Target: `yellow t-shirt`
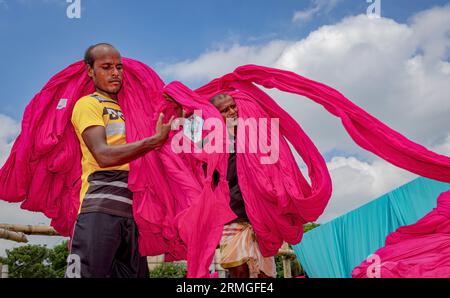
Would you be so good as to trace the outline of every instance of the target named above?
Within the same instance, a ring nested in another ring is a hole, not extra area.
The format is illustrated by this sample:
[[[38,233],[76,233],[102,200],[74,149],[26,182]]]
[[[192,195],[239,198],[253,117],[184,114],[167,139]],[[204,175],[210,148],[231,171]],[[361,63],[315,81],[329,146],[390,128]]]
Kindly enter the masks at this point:
[[[80,142],[82,154],[82,187],[80,193],[80,213],[95,212],[105,212],[111,214],[123,216],[127,216],[130,212],[132,196],[127,188],[129,164],[105,168],[101,168],[86,145],[82,137],[82,134],[86,128],[93,126],[101,126],[105,127],[106,133],[106,141],[108,145],[117,145],[126,143],[125,127],[125,120],[120,107],[117,101],[106,97],[96,92],[96,93],[80,98],[75,104],[72,115],[72,123],[75,129],[76,134]],[[91,199],[88,204],[83,202],[87,198]]]

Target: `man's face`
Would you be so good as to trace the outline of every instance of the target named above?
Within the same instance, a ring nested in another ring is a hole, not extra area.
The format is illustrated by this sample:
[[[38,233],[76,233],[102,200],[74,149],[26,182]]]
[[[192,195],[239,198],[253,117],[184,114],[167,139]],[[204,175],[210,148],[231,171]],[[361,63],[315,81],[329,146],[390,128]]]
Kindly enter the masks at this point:
[[[168,118],[169,120],[171,116],[182,117],[183,115],[183,107],[176,101],[173,98],[166,94],[163,94],[163,96],[167,102],[165,110],[167,111],[163,111],[166,117],[170,117]]]
[[[220,112],[225,121],[228,119],[226,118],[236,120],[238,117],[238,110],[236,104],[234,100],[231,96],[227,95],[226,96],[221,98],[213,102],[216,107]]]
[[[108,94],[117,94],[120,90],[122,86],[122,79],[123,67],[121,57],[119,52],[113,48],[105,46],[100,46],[93,49],[93,54],[95,59],[93,67],[88,66],[88,75],[92,78],[96,88]]]

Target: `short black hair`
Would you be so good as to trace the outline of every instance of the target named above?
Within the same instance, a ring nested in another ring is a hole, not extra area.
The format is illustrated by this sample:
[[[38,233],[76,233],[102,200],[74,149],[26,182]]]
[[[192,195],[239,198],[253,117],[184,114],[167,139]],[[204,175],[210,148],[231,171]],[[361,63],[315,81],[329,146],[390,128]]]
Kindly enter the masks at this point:
[[[212,103],[214,105],[216,101],[224,98],[230,95],[225,93],[221,93],[216,95],[210,99],[210,103]]]
[[[116,48],[112,45],[108,43],[96,43],[98,44],[91,45],[85,52],[84,58],[84,62],[92,67],[93,67],[95,61],[94,57],[92,53],[95,48],[99,46],[108,46],[114,49]]]

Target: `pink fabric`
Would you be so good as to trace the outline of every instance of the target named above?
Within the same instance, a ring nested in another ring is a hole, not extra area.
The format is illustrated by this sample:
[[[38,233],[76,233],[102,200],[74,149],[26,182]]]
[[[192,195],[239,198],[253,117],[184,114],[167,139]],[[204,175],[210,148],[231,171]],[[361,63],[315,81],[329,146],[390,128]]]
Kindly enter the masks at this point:
[[[325,85],[308,79],[291,72],[271,68],[252,65],[247,65],[238,68],[233,72],[211,82],[195,91],[207,98],[219,93],[228,93],[236,99],[240,117],[271,117],[280,119],[280,161],[274,165],[262,165],[259,161],[260,154],[237,154],[237,160],[239,181],[250,220],[257,236],[259,245],[264,256],[275,255],[283,241],[293,244],[300,243],[303,231],[302,224],[314,221],[322,214],[331,195],[331,180],[325,162],[317,149],[295,120],[277,105],[275,101],[253,84],[254,83],[270,88],[305,96],[324,106],[330,113],[341,118],[347,131],[357,144],[396,165],[420,175],[445,182],[450,182],[450,158],[430,151],[422,146],[411,141],[382,123],[347,99],[337,91]],[[311,186],[306,181],[299,169],[285,140],[290,142],[307,165]]]
[[[216,93],[220,90],[232,90],[237,89],[253,96],[254,100],[272,116],[280,116],[280,123],[284,124],[285,119],[289,121],[285,124],[286,130],[298,130],[298,124],[272,100],[263,92],[250,83],[255,83],[267,88],[273,88],[307,97],[320,104],[328,111],[341,119],[345,128],[349,134],[358,145],[397,166],[422,176],[445,182],[450,182],[450,158],[433,152],[418,144],[411,141],[399,133],[393,130],[369,114],[346,98],[336,90],[321,83],[313,81],[291,72],[287,71],[253,65],[240,66],[232,73],[222,77],[197,90],[198,94],[207,95]]]
[[[21,207],[27,210],[43,212],[46,216],[52,219],[51,224],[57,231],[66,236],[70,234],[76,217],[79,203],[79,192],[81,185],[81,153],[75,133],[70,123],[71,112],[76,100],[80,97],[94,91],[94,87],[83,70],[82,63],[75,63],[53,77],[31,101],[26,108],[22,122],[22,130],[14,144],[9,157],[0,172],[0,199],[10,202],[23,202]],[[68,98],[66,109],[56,109],[61,98]]]
[[[352,277],[357,278],[364,278],[368,277],[368,270],[378,270],[380,278],[446,278],[450,277],[450,190],[441,194],[438,198],[437,203],[437,207],[421,219],[416,223],[408,226],[401,227],[387,236],[385,246],[374,253],[380,257],[380,262],[377,267],[371,262],[365,261],[354,269],[352,273]]]
[[[195,109],[202,111],[204,119],[221,118],[220,113],[207,101],[212,95],[222,92],[230,93],[236,100],[241,118],[280,118],[280,160],[272,165],[260,164],[261,151],[255,154],[238,154],[237,169],[249,218],[257,235],[262,253],[267,256],[276,254],[283,241],[295,244],[301,241],[304,223],[316,220],[323,212],[331,195],[331,180],[323,157],[298,124],[265,93],[252,83],[306,96],[321,104],[333,114],[341,118],[347,130],[358,144],[400,167],[430,178],[450,182],[449,158],[433,153],[393,131],[346,99],[334,89],[289,72],[251,65],[240,67],[234,72],[212,82],[194,92],[177,81],[167,86],[147,65],[124,57],[124,85],[118,98],[126,119],[127,142],[131,142],[153,135],[158,114],[163,110],[169,115],[173,109],[162,96],[164,90],[191,112]],[[188,259],[188,277],[208,277],[210,265],[224,225],[236,217],[229,207],[229,191],[226,179],[227,153],[187,153],[175,154],[170,147],[178,132],[173,132],[164,146],[130,163],[129,188],[134,194],[133,210],[140,234],[140,252],[144,255],[166,254],[166,260]],[[22,124],[22,131],[14,145],[9,158],[0,172],[0,198],[10,202],[21,202],[24,209],[42,212],[52,220],[51,224],[63,235],[71,235],[79,205],[81,166],[81,156],[79,144],[69,119],[76,99],[93,92],[94,88],[86,74],[83,63],[79,61],[54,76],[27,106]],[[311,184],[307,182],[298,168],[287,141],[291,143],[306,163]],[[221,178],[217,187],[212,187],[212,172],[218,171]],[[56,109],[61,98],[67,98],[67,107]],[[202,164],[208,165],[205,174]],[[226,144],[226,133],[223,140]]]
[[[229,191],[226,176],[227,154],[194,154],[174,153],[171,148],[171,143],[174,137],[174,132],[163,147],[154,153],[156,159],[140,167],[144,171],[131,173],[134,169],[130,168],[130,188],[134,193],[135,217],[139,226],[140,236],[140,252],[146,255],[166,254],[166,260],[175,260],[188,259],[188,277],[209,277],[209,267],[212,261],[216,247],[220,240],[224,224],[236,218],[229,205]],[[205,118],[213,117],[220,118],[220,114],[215,107],[202,101],[200,97],[182,84],[176,82],[168,85],[164,90],[171,95],[177,98],[187,111],[201,110]],[[221,178],[217,187],[212,190],[212,178],[215,168],[219,173]],[[142,172],[148,176],[149,183],[147,188],[140,188],[144,182]],[[203,162],[207,164],[206,176],[202,167]],[[154,168],[148,171],[151,162]],[[145,157],[153,155],[148,153]]]
[[[214,272],[210,274],[210,278],[219,278],[219,276],[218,272]]]

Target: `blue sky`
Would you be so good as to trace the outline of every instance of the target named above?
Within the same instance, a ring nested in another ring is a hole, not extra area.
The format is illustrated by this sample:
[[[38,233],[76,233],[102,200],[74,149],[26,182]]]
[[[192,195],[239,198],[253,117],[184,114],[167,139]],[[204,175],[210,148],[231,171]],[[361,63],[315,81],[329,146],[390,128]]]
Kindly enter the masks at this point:
[[[66,15],[67,4],[65,0],[0,0],[0,63],[2,71],[0,75],[0,112],[17,120],[21,119],[24,108],[33,95],[38,91],[53,74],[73,62],[81,58],[86,47],[93,43],[104,41],[112,43],[119,48],[124,56],[132,57],[143,61],[157,70],[162,65],[195,58],[209,49],[234,43],[249,45],[263,43],[272,39],[290,40],[303,38],[322,25],[335,23],[346,16],[364,13],[368,6],[365,0],[341,0],[329,13],[319,13],[307,22],[293,23],[292,18],[295,11],[305,10],[314,6],[313,1],[285,0],[228,0],[224,1],[206,0],[194,0],[190,1],[174,0],[162,1],[81,0],[82,11],[80,19],[69,19]],[[394,19],[399,22],[404,22],[414,13],[436,5],[442,5],[449,2],[442,0],[382,0],[382,16]],[[165,80],[171,80],[175,78],[162,75]]]

